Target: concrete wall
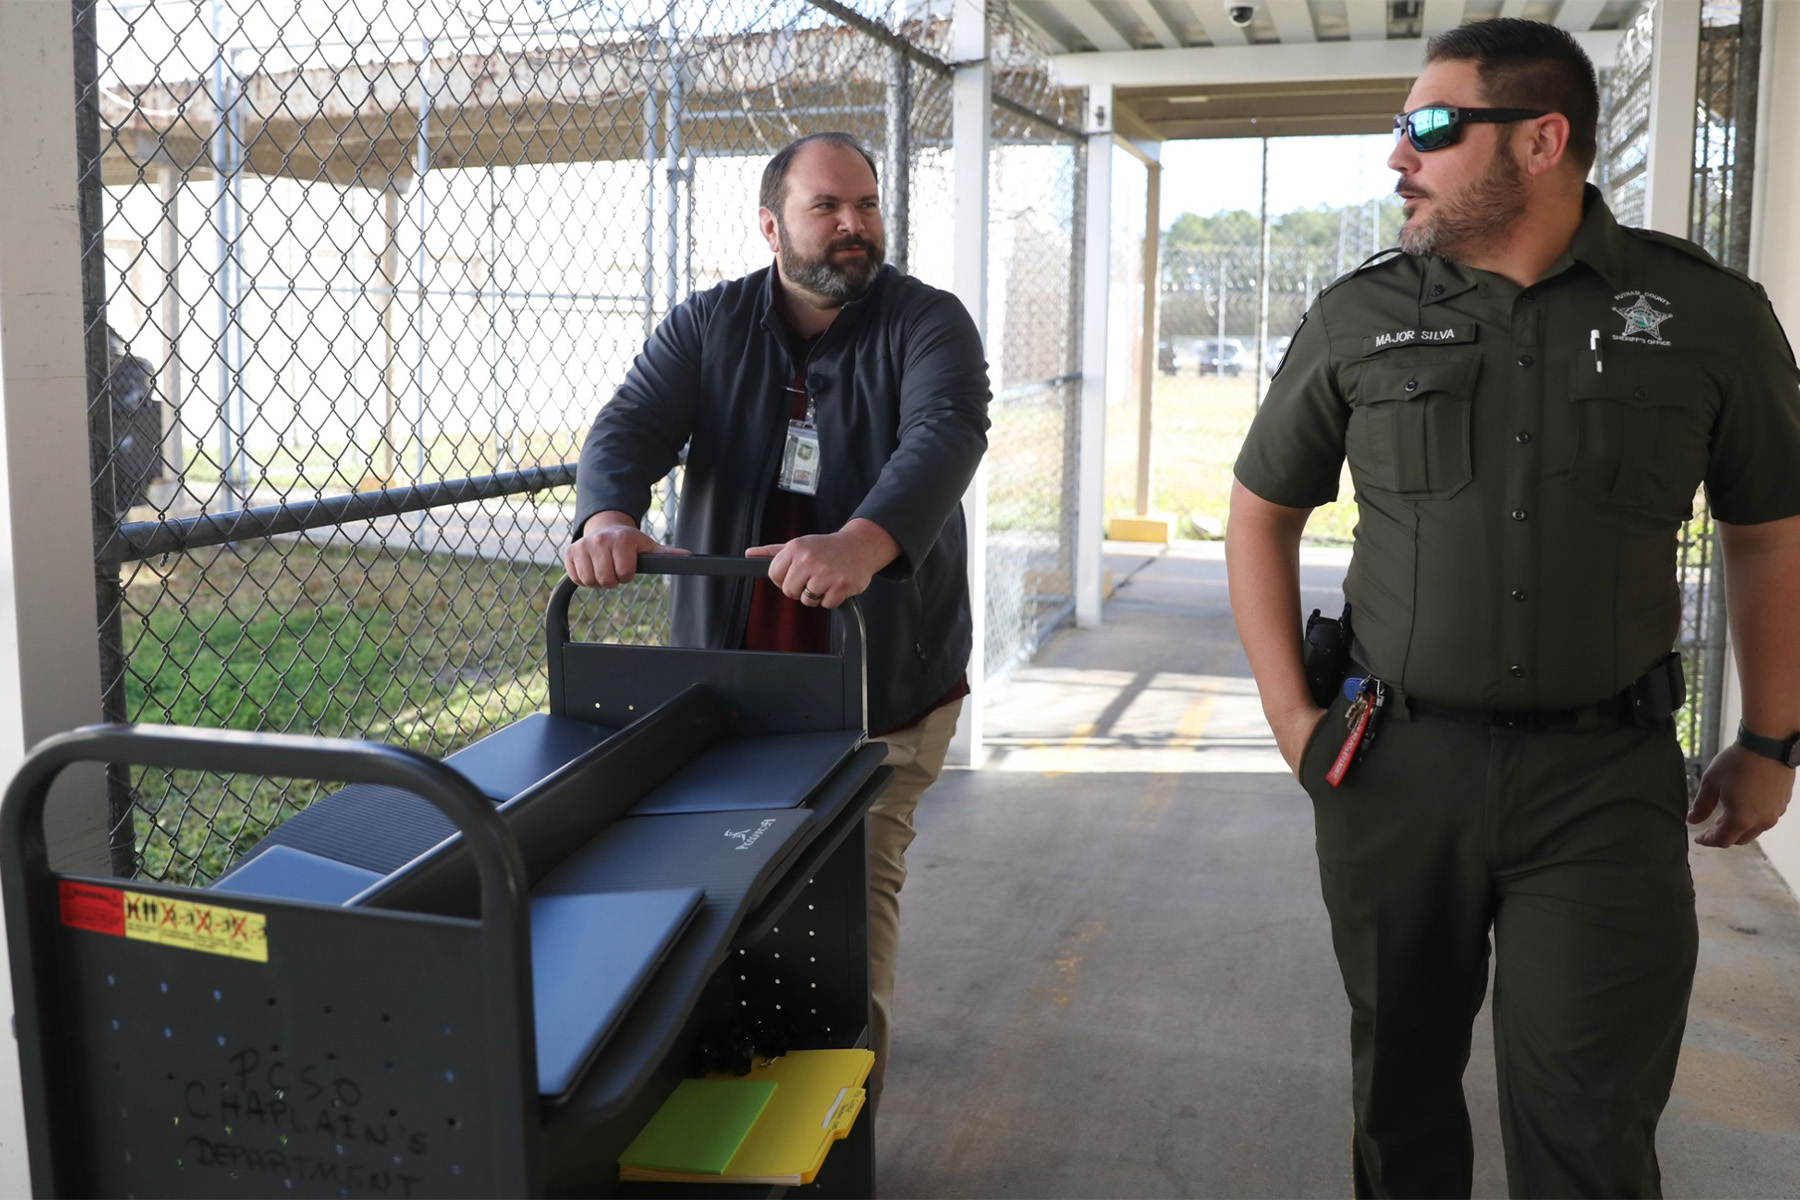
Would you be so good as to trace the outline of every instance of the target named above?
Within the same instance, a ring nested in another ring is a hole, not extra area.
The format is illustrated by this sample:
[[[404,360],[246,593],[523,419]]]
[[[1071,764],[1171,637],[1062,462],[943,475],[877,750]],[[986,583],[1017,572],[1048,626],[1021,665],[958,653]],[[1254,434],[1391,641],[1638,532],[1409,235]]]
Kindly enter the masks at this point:
[[[1792,343],[1800,339],[1800,154],[1795,151],[1800,145],[1800,4],[1776,2],[1764,4],[1765,50],[1761,78],[1763,93],[1760,114],[1758,170],[1752,273],[1764,285]],[[1759,839],[1770,860],[1795,892],[1800,895],[1800,807],[1798,803],[1778,826]],[[1728,684],[1723,730],[1727,736],[1735,731],[1739,717],[1734,670]]]

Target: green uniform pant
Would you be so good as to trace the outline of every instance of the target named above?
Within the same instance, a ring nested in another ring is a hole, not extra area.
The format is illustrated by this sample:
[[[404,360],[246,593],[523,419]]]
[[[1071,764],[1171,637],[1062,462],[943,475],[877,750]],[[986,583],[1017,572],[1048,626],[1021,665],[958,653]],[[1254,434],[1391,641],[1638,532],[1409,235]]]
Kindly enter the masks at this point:
[[[1469,1196],[1472,1183],[1472,1139],[1462,1086],[1473,1022],[1485,994],[1491,930],[1494,959],[1493,1029],[1507,1175],[1513,1196],[1659,1196],[1654,1134],[1675,1073],[1697,952],[1697,932],[1687,852],[1685,775],[1671,722],[1653,730],[1624,725],[1585,731],[1524,732],[1389,710],[1364,758],[1335,789],[1324,778],[1346,735],[1340,697],[1304,751],[1300,776],[1314,803],[1322,888],[1352,1015],[1355,1189],[1358,1196]]]

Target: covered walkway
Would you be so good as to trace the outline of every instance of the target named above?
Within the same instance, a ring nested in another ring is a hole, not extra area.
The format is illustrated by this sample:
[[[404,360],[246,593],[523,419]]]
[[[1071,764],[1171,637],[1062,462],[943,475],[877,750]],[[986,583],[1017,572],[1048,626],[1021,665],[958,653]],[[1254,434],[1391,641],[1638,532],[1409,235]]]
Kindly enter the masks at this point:
[[[907,889],[894,1058],[879,1124],[880,1193],[887,1196],[1341,1196],[1350,1194],[1348,1008],[1335,972],[1313,855],[1310,803],[1275,754],[1229,615],[1221,548],[1205,543],[1147,557],[1107,556],[1119,584],[1102,628],[1062,631],[998,692],[986,712],[989,770],[950,772],[922,805]],[[1691,857],[1700,899],[1702,958],[1680,1073],[1659,1141],[1669,1196],[1800,1196],[1800,904],[1758,852],[1695,850]],[[1490,1040],[1482,1018],[1467,1081],[1477,1143],[1476,1196],[1504,1196]],[[1309,551],[1303,575],[1306,608],[1339,606],[1345,551]]]

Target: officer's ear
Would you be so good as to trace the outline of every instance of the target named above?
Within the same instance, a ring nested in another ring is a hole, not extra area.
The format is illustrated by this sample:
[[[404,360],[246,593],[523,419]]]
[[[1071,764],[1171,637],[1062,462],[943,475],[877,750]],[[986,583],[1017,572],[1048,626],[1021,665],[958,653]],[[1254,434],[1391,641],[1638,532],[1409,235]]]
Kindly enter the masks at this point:
[[[773,211],[762,206],[758,211],[759,219],[759,228],[772,254],[778,252],[780,244],[778,219]]]
[[[1556,168],[1566,160],[1571,129],[1570,122],[1564,114],[1551,112],[1542,117],[1531,119],[1523,123],[1517,146],[1523,160],[1521,164],[1528,175],[1536,176]]]

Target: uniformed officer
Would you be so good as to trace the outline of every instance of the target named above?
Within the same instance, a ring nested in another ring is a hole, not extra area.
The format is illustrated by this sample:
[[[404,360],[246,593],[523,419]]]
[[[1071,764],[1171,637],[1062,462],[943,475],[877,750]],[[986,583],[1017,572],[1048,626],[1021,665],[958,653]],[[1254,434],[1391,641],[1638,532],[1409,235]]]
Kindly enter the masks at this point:
[[[1536,22],[1502,19],[1466,25],[1432,39],[1389,159],[1407,210],[1400,252],[1327,288],[1307,314],[1238,458],[1227,548],[1237,625],[1281,751],[1313,799],[1322,885],[1352,1016],[1355,1187],[1358,1195],[1468,1195],[1473,1144],[1460,1083],[1494,945],[1493,1020],[1506,1165],[1513,1195],[1655,1195],[1661,1189],[1653,1135],[1675,1071],[1698,944],[1684,824],[1723,814],[1698,840],[1715,848],[1749,843],[1785,812],[1800,721],[1800,375],[1762,289],[1682,240],[1619,226],[1585,176],[1595,156],[1597,98],[1592,64],[1567,34]],[[1676,537],[1701,483],[1720,527],[1746,732],[1712,762],[1691,808],[1671,715],[1678,702]],[[1301,657],[1296,549],[1310,509],[1333,499],[1347,456],[1360,516],[1345,590],[1352,607],[1351,677],[1326,712],[1310,698]]]

